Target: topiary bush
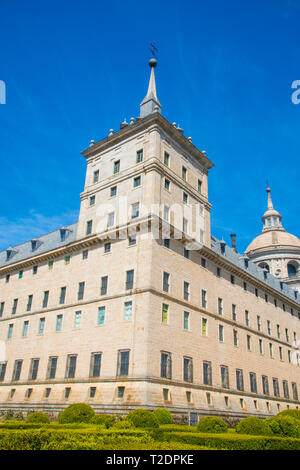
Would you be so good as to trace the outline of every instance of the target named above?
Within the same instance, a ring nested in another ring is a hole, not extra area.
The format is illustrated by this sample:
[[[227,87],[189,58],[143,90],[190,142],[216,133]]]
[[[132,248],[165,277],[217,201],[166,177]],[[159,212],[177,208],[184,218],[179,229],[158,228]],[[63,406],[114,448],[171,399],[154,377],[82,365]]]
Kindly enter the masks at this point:
[[[269,418],[265,420],[266,424],[269,426],[275,436],[276,435],[282,437],[287,437],[300,438],[300,421],[294,417],[284,416],[277,416],[273,418]]]
[[[275,416],[277,417],[281,417],[286,416],[294,418],[300,420],[300,410],[296,409],[287,409],[280,412]]]
[[[112,415],[104,414],[97,414],[92,418],[91,422],[92,424],[103,425],[108,429],[116,424],[116,416]]]
[[[158,420],[159,424],[173,424],[173,418],[171,413],[167,409],[161,408],[159,408],[155,410],[154,409],[153,413],[156,417]]]
[[[207,416],[200,419],[197,425],[197,431],[203,433],[226,433],[228,429],[227,425],[223,419],[219,417],[213,416]]]
[[[58,420],[60,424],[69,423],[90,423],[94,417],[95,413],[93,409],[88,405],[83,403],[74,404],[70,405],[63,411],[58,415]]]
[[[272,435],[272,431],[271,429],[263,419],[256,417],[249,417],[242,419],[237,425],[235,429],[237,433],[241,434],[256,435]]]
[[[49,424],[50,422],[48,415],[42,412],[34,412],[30,414],[29,414],[27,418],[26,419],[26,423],[42,423]]]
[[[159,423],[157,418],[154,414],[153,412],[147,410],[141,409],[137,409],[133,411],[132,411],[127,415],[127,419],[132,423],[134,427],[149,428],[159,428]]]

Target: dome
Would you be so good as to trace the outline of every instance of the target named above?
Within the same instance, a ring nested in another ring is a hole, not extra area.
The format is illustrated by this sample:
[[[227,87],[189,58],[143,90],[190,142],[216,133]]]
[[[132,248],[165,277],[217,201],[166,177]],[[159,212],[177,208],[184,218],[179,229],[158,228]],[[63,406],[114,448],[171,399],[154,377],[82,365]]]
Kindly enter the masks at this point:
[[[281,229],[282,230],[271,230],[263,232],[253,240],[244,252],[248,254],[254,251],[262,250],[267,248],[276,249],[281,249],[284,247],[291,247],[300,249],[300,239],[297,237]]]

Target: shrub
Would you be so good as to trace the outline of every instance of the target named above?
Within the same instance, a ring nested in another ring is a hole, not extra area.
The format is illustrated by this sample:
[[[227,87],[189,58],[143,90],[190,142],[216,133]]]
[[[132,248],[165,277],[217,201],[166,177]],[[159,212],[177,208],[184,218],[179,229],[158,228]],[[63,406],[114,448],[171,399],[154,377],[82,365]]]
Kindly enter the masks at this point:
[[[288,416],[277,416],[273,418],[269,418],[265,420],[266,424],[269,426],[273,433],[275,435],[283,437],[289,437],[300,438],[300,424],[299,420]]]
[[[281,417],[286,416],[294,418],[300,420],[300,410],[296,409],[287,409],[280,412],[275,416],[277,417]]]
[[[223,433],[227,432],[228,429],[226,424],[223,419],[220,418],[215,416],[207,416],[200,419],[197,426],[197,430],[198,432],[209,433]]]
[[[150,411],[142,409],[136,409],[128,414],[127,418],[135,427],[150,428],[159,428],[159,424],[158,420],[154,414]]]
[[[271,429],[263,419],[256,417],[248,417],[243,419],[237,424],[236,428],[236,432],[240,434],[259,435],[269,435],[273,434]]]
[[[116,424],[116,416],[112,415],[104,414],[97,414],[92,418],[91,422],[92,424],[103,425],[108,429]]]
[[[4,416],[4,420],[14,420],[14,413],[13,411],[9,409],[10,410],[7,410]]]
[[[25,421],[28,423],[50,423],[50,419],[49,419],[48,415],[42,412],[34,412],[30,414],[29,414]]]
[[[90,423],[95,415],[94,411],[89,405],[82,403],[74,404],[68,406],[64,411],[59,414],[58,420],[60,424],[69,423]]]
[[[171,413],[167,409],[161,408],[157,408],[159,409],[154,410],[153,414],[155,415],[158,420],[159,424],[173,424],[173,418]]]

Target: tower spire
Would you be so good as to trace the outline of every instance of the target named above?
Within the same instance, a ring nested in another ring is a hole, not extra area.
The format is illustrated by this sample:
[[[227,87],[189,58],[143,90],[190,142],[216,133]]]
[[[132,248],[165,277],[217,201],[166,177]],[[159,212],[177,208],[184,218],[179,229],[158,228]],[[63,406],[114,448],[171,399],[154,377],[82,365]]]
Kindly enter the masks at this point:
[[[271,196],[271,190],[269,186],[268,185],[266,189],[267,195],[267,210],[264,214],[262,218],[263,224],[263,233],[264,231],[275,230],[284,230],[282,226],[281,221],[282,217],[280,213],[274,209],[274,208]]]
[[[267,187],[266,191],[268,195],[268,205],[267,203],[268,210],[270,210],[274,209],[271,196],[271,191],[270,187]]]
[[[155,57],[152,57],[149,61],[149,65],[151,69],[149,84],[147,93],[140,105],[140,117],[143,118],[150,114],[154,112],[161,112],[161,105],[157,97],[156,89],[155,76],[154,68],[157,66],[157,61]]]

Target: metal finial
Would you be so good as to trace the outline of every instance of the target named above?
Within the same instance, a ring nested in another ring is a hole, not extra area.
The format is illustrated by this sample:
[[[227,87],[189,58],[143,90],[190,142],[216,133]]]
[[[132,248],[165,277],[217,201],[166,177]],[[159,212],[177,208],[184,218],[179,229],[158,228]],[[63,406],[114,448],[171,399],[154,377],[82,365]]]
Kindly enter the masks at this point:
[[[155,45],[155,41],[154,41],[150,43],[150,50],[153,56],[154,58],[157,51],[158,53],[158,50],[156,46]]]

